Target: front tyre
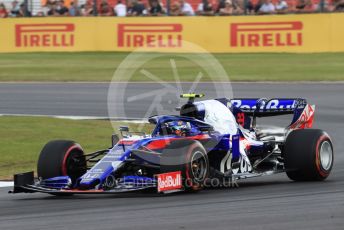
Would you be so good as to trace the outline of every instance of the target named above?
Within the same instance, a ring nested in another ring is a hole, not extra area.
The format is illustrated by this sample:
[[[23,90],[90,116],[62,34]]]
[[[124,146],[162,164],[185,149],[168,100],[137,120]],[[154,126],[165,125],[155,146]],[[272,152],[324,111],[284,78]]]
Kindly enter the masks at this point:
[[[87,170],[87,165],[83,150],[80,145],[73,141],[65,140],[54,140],[47,143],[43,148],[40,154],[37,167],[37,173],[39,178],[46,179],[59,176],[69,176],[74,183],[76,179],[83,175]]]
[[[287,137],[285,145],[285,167],[287,175],[289,178],[295,181],[320,181],[326,179],[330,174],[333,164],[334,152],[332,142],[328,134],[322,130],[314,129],[301,129],[292,131]]]
[[[165,173],[169,172],[180,171],[182,172],[182,179],[185,191],[198,191],[202,189],[204,185],[205,181],[209,175],[209,162],[208,157],[206,151],[200,142],[193,140],[183,139],[173,141],[173,142],[164,149],[160,162],[161,166],[161,173]]]

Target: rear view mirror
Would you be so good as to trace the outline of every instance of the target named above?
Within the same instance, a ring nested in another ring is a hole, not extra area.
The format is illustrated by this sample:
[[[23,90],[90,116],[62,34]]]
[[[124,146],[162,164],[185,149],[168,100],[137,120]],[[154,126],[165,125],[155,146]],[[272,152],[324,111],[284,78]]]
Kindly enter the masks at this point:
[[[128,137],[129,133],[129,127],[125,126],[120,126],[119,129],[120,132],[122,137],[124,137],[124,138]]]
[[[125,126],[120,126],[119,131],[124,132],[129,132],[129,127]]]

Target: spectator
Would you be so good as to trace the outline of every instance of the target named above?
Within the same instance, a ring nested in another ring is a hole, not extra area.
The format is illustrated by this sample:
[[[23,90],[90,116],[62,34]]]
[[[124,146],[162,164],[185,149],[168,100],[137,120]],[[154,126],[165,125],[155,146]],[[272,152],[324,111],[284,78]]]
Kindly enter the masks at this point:
[[[93,13],[94,9],[93,0],[87,0],[87,2],[81,7],[81,11],[80,12],[82,16],[92,16],[94,12]]]
[[[59,0],[58,2],[57,0],[56,6],[56,10],[57,16],[67,16],[69,15],[69,11],[67,7],[64,4],[64,0]]]
[[[253,0],[247,0],[245,5],[245,0],[243,4],[244,5],[243,9],[245,9],[247,14],[254,14],[255,12],[255,7],[252,1]]]
[[[330,10],[330,6],[328,0],[323,0],[319,1],[317,4],[316,3],[314,7],[316,12],[329,12]]]
[[[163,13],[166,14],[167,11],[162,0],[158,0],[159,4],[162,8]]]
[[[282,0],[278,0],[277,4],[275,6],[276,12],[279,14],[283,14],[288,12],[288,5],[286,1]]]
[[[146,12],[144,4],[143,5],[142,0],[138,0],[135,2],[134,3],[132,10],[132,15],[135,16],[141,16],[145,14],[146,14]]]
[[[47,13],[48,16],[57,16],[56,7],[56,2],[53,2],[51,6],[49,11]]]
[[[207,0],[202,0],[202,1],[198,6],[196,13],[198,15],[202,15],[209,16],[214,15],[214,12],[212,4]]]
[[[47,0],[45,4],[40,10],[39,12],[38,12],[40,16],[47,16],[49,11],[51,10],[54,3],[52,0]]]
[[[53,3],[52,7],[51,8],[48,12],[47,15],[52,16],[68,16],[68,12],[69,12],[68,8],[64,6],[64,2],[63,0],[59,0],[59,1]]]
[[[185,1],[187,0],[179,0],[180,8],[180,15],[183,16],[192,16],[194,15],[194,11],[190,4]]]
[[[163,9],[158,0],[151,0],[150,3],[149,15],[154,16],[160,16],[164,14],[164,13]]]
[[[175,2],[171,5],[170,10],[170,16],[179,16],[181,14],[181,10],[180,5],[178,2]]]
[[[257,15],[258,14],[261,7],[263,3],[263,0],[258,0],[254,7],[254,11]]]
[[[124,17],[126,16],[127,8],[125,4],[123,4],[121,0],[119,0],[114,8],[115,15],[119,17]]]
[[[225,7],[220,9],[219,11],[219,15],[224,16],[233,15],[235,11],[235,9],[234,8],[231,0],[226,0],[225,3]]]
[[[271,2],[271,0],[263,0],[263,3],[259,9],[258,14],[271,14],[275,13],[275,7]]]
[[[295,7],[294,12],[297,13],[308,13],[313,12],[315,11],[315,7],[313,3],[312,4],[311,0],[298,0],[298,1]]]
[[[334,2],[333,0],[333,4],[332,11],[335,12],[344,12],[344,0],[335,0]]]
[[[128,0],[127,3],[127,11],[126,15],[128,16],[132,16],[133,14],[133,8],[134,4],[133,0]]]
[[[99,10],[99,14],[97,15],[102,16],[113,16],[114,14],[113,8],[110,6],[107,0],[102,0],[100,6]]]
[[[78,16],[80,15],[80,11],[78,5],[77,7],[77,3],[75,3],[74,1],[70,3],[69,11],[69,15],[72,16]]]
[[[239,14],[243,14],[244,12],[245,4],[244,0],[232,0],[232,2],[235,12],[233,13],[237,15]]]
[[[6,18],[8,15],[5,5],[2,3],[0,3],[0,18]]]
[[[17,17],[31,17],[32,15],[31,13],[27,8],[23,2],[21,5],[20,3],[20,6],[19,13]]]
[[[17,0],[15,0],[11,3],[12,7],[10,11],[10,16],[13,17],[17,17],[19,15],[20,7],[20,6]]]
[[[227,0],[218,0],[218,1],[215,12],[216,13],[218,14],[222,8],[223,9],[225,6],[225,1]]]

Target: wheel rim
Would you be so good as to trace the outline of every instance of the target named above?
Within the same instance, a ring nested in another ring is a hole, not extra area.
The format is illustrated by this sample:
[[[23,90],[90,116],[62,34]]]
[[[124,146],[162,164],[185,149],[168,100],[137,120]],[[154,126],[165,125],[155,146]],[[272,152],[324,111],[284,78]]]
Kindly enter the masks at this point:
[[[329,170],[332,164],[332,160],[333,152],[331,145],[328,141],[324,141],[321,145],[320,150],[320,159],[321,165],[324,170]]]
[[[194,153],[191,161],[191,170],[193,177],[195,180],[200,182],[204,180],[207,172],[206,165],[206,158],[205,160],[203,153],[200,151],[198,151]]]
[[[86,172],[86,165],[84,157],[82,153],[76,152],[72,152],[67,159],[67,163],[66,167],[67,175],[68,175],[73,179],[75,179],[81,176]]]

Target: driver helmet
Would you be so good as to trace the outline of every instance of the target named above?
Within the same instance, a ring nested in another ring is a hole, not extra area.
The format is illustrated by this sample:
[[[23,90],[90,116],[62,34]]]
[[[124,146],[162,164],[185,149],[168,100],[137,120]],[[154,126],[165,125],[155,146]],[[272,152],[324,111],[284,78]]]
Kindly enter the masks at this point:
[[[171,133],[169,134],[173,134],[179,136],[186,136],[191,129],[190,124],[187,122],[179,120],[180,121],[173,121],[166,123],[166,125]]]

